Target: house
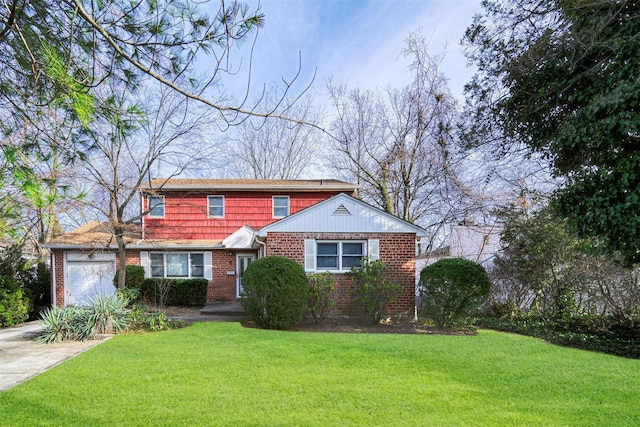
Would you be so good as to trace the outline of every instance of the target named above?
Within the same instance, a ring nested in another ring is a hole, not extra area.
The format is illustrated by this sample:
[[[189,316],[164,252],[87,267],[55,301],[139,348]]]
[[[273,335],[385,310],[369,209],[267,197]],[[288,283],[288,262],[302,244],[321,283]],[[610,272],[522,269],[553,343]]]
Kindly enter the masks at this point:
[[[500,250],[500,244],[501,234],[503,229],[501,225],[496,224],[492,225],[481,225],[469,220],[464,220],[455,225],[451,225],[448,240],[448,245],[430,252],[423,256],[419,256],[417,260],[417,279],[419,279],[419,274],[423,268],[443,258],[463,258],[480,264],[488,271],[493,265],[493,261],[496,255]]]
[[[365,256],[386,261],[391,279],[403,285],[402,295],[391,309],[395,311],[410,310],[414,307],[416,242],[426,235],[426,231],[354,198],[356,186],[336,180],[240,180],[218,179],[155,179],[140,189],[142,211],[146,212],[140,225],[131,229],[125,237],[127,263],[144,266],[146,277],[171,278],[204,278],[208,280],[207,301],[236,301],[241,295],[241,277],[250,262],[261,256],[276,255],[288,257],[303,266],[307,272],[332,271],[336,276],[338,309],[347,310],[350,302],[348,271]],[[100,223],[91,223],[56,239],[48,245],[52,253],[52,292],[55,304],[61,306],[84,303],[96,292],[114,292],[113,277],[115,269],[115,246],[108,226]]]

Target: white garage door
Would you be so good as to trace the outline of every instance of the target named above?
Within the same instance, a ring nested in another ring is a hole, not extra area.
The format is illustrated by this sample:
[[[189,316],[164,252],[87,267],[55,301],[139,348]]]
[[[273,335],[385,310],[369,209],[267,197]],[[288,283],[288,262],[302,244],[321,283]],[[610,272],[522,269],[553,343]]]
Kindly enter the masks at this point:
[[[88,304],[93,297],[98,294],[110,295],[116,292],[113,284],[113,280],[115,272],[115,254],[111,253],[80,253],[67,253],[65,268],[65,283],[66,305],[77,305]]]

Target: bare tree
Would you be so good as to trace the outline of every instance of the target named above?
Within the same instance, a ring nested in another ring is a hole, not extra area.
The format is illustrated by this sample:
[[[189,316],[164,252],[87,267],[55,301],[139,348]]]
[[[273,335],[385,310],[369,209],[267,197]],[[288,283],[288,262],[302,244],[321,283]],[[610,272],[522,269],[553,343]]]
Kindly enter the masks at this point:
[[[299,123],[273,118],[267,119],[256,117],[249,117],[235,129],[235,136],[228,141],[227,156],[232,162],[229,166],[230,175],[240,177],[251,177],[257,179],[297,179],[317,163],[320,140],[316,129]],[[322,113],[314,104],[314,97],[310,93],[297,100],[287,96],[283,96],[275,85],[264,94],[260,103],[263,110],[283,109],[289,117],[293,117],[300,122],[319,123],[322,118]]]
[[[334,164],[336,168],[357,181],[361,188],[361,196],[376,204],[388,212],[407,220],[430,227],[442,224],[454,214],[454,209],[463,195],[463,186],[458,176],[457,161],[453,155],[454,129],[457,118],[456,103],[439,68],[441,57],[428,55],[428,42],[419,31],[408,36],[403,54],[411,61],[412,81],[402,89],[388,87],[381,91],[348,90],[344,87],[329,86],[337,116],[331,130],[337,140],[334,147],[341,155]]]
[[[104,112],[110,108],[104,95],[116,82],[128,97],[142,96],[150,81],[189,100],[191,105],[206,106],[218,130],[223,131],[242,122],[249,115],[284,118],[285,110],[278,108],[258,112],[257,105],[248,101],[253,90],[251,76],[252,39],[265,21],[259,5],[252,9],[234,0],[216,2],[210,10],[212,17],[196,2],[185,0],[165,0],[144,2],[80,0],[9,0],[0,4],[0,78],[2,85],[0,92],[0,154],[9,171],[0,182],[0,188],[24,190],[39,185],[44,187],[38,191],[44,193],[48,184],[33,172],[31,165],[40,161],[38,151],[32,147],[49,144],[59,155],[58,165],[61,171],[74,161],[93,156],[90,134],[105,123]],[[247,41],[249,46],[248,57],[249,72],[245,82],[245,92],[238,101],[224,95],[223,85],[235,77],[246,79],[234,57],[236,48]],[[52,115],[69,117],[65,142],[44,136],[49,133],[47,117]],[[282,80],[282,97],[288,94],[299,76],[295,75]],[[0,218],[11,214],[12,206],[0,202]],[[112,120],[127,122],[130,118],[116,118],[114,109],[111,113]],[[26,130],[21,136],[16,133],[16,129]],[[201,75],[194,74],[195,69],[204,70]]]
[[[149,180],[152,172],[159,167],[168,178],[177,175],[202,159],[212,155],[214,145],[207,143],[207,130],[213,123],[204,109],[193,108],[191,100],[164,87],[160,87],[143,105],[131,103],[122,91],[120,96],[110,95],[104,104],[110,106],[92,133],[94,148],[82,166],[86,180],[91,186],[91,196],[85,199],[90,211],[97,217],[106,218],[105,232],[111,235],[117,247],[119,289],[124,287],[126,271],[126,237],[139,230],[139,221],[144,214],[138,205],[138,189],[143,182]]]

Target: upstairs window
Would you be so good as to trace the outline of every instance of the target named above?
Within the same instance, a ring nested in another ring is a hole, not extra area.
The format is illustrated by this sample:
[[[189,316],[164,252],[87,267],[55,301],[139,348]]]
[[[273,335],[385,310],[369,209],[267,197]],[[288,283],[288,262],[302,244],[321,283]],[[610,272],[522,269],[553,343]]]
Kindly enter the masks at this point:
[[[273,218],[281,218],[285,217],[289,215],[289,196],[273,196],[272,200],[273,208]]]
[[[164,196],[149,196],[149,211],[148,216],[152,218],[163,218],[165,215],[165,201]]]
[[[207,196],[208,204],[208,216],[212,218],[224,218],[224,196]]]

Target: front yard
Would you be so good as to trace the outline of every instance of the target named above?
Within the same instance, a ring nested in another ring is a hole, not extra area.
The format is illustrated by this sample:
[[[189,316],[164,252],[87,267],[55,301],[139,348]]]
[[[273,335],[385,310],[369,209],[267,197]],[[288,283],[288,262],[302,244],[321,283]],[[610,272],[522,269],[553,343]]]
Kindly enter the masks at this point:
[[[198,323],[183,329],[151,334],[118,336],[21,385],[0,394],[0,422],[3,426],[54,425],[278,426],[379,425],[477,425],[640,425],[640,361],[554,346],[540,340],[484,330],[476,336],[408,335],[396,334],[347,334],[271,331],[245,328],[236,323]]]

